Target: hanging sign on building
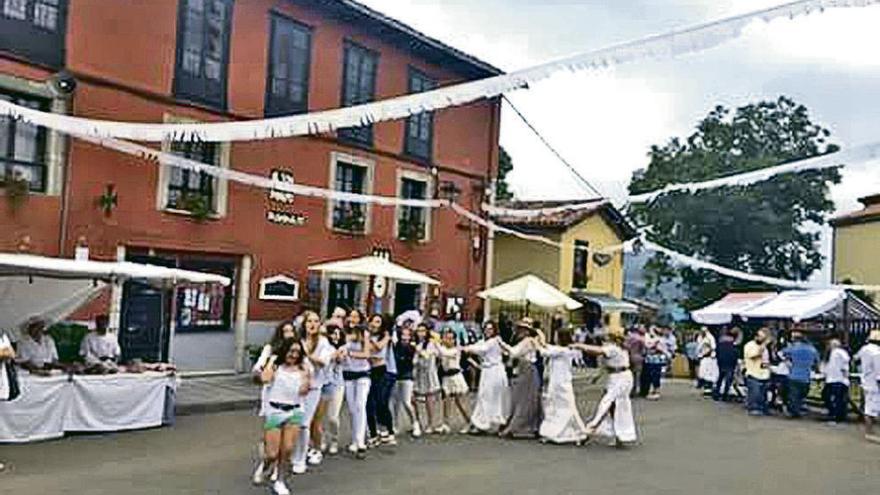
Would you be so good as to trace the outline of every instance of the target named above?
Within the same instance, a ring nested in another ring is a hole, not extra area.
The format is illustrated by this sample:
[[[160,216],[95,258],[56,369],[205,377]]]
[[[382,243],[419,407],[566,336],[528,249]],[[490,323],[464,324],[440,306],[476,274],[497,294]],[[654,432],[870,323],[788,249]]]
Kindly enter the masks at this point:
[[[375,276],[373,283],[373,293],[376,298],[382,298],[385,296],[387,288],[387,281],[385,277],[379,276]]]
[[[277,190],[270,190],[268,193],[269,205],[266,215],[267,221],[280,225],[295,226],[299,226],[304,225],[307,219],[303,213],[291,211],[291,207],[294,203],[295,195],[289,192]],[[294,184],[294,179],[293,172],[289,170],[273,169],[271,173],[271,179],[275,181]]]

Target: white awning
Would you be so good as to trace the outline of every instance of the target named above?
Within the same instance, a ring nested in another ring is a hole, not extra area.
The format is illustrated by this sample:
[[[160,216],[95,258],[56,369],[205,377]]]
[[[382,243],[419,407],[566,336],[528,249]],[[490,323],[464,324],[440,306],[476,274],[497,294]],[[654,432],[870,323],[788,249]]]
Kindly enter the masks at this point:
[[[528,303],[547,308],[553,308],[564,307],[569,310],[575,310],[582,307],[581,303],[571,298],[564,293],[535,275],[530,274],[488,289],[479,293],[478,296],[485,299],[496,299],[507,302],[516,303]]]
[[[607,294],[590,293],[586,292],[581,292],[574,295],[577,299],[590,302],[598,305],[603,313],[612,313],[616,312],[633,314],[637,314],[639,310],[637,305]]]
[[[728,294],[721,299],[703,308],[691,312],[691,317],[695,322],[706,325],[721,325],[730,323],[733,319],[734,315],[739,315],[743,312],[775,297],[777,293],[755,292],[750,292],[746,293],[734,293]]]
[[[433,285],[440,285],[440,282],[424,274],[394,263],[384,258],[369,255],[360,258],[324,263],[309,267],[309,270],[325,273],[331,273],[364,276],[375,276],[403,282]]]
[[[827,290],[786,291],[741,313],[742,318],[759,318],[790,319],[797,322],[815,317],[832,310],[844,301],[847,296],[844,290],[831,289]]]
[[[88,279],[108,281],[135,279],[151,282],[165,282],[218,283],[224,285],[230,285],[230,279],[220,275],[128,262],[108,262],[47,257],[21,254],[0,253],[0,277],[11,276],[40,277],[58,279]]]

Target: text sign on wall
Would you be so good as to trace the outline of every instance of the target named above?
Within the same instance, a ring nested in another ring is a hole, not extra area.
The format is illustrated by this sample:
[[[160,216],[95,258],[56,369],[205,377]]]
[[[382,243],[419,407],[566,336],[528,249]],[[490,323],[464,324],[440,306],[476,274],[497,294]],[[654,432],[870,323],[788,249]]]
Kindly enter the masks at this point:
[[[273,189],[268,192],[269,206],[266,216],[267,221],[280,225],[293,226],[299,226],[304,225],[307,219],[303,213],[293,212],[290,207],[293,205],[295,197],[293,193]],[[271,173],[271,179],[274,181],[289,184],[294,184],[294,176],[291,170],[273,169]]]

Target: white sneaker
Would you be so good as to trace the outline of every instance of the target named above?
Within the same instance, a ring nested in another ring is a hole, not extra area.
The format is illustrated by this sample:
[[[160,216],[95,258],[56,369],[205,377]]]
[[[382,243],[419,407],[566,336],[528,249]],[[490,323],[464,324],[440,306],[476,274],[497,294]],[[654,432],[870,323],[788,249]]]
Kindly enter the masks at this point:
[[[332,442],[329,447],[328,451],[329,455],[334,456],[338,454],[339,450],[338,444],[336,442]]]
[[[274,492],[278,495],[290,495],[290,491],[286,485],[283,480],[279,479],[273,483],[272,488]]]
[[[263,462],[260,462],[257,467],[253,474],[252,479],[253,484],[258,485],[262,485],[265,481],[264,466]]]
[[[277,463],[274,467],[272,472],[270,476],[270,481],[273,482],[277,481],[279,478],[279,469]]]
[[[307,463],[310,465],[320,465],[323,459],[323,454],[318,450],[312,450],[307,456]]]
[[[435,431],[439,434],[447,434],[451,432],[451,430],[448,425],[444,424],[443,424]]]
[[[415,422],[413,425],[412,436],[415,438],[420,438],[422,435],[422,431],[419,422]]]
[[[358,448],[357,444],[350,444],[348,448],[349,453],[355,454],[358,452]]]
[[[466,435],[470,433],[470,426],[466,425],[461,430],[460,429],[458,433],[462,435]]]
[[[396,438],[394,434],[389,434],[382,438],[382,442],[387,445],[392,446],[396,446],[397,444]]]
[[[296,475],[306,474],[307,470],[307,465],[304,463],[294,463],[292,466],[292,473]]]
[[[426,435],[430,435],[434,433],[434,429],[431,427],[429,426],[424,429],[424,434]]]

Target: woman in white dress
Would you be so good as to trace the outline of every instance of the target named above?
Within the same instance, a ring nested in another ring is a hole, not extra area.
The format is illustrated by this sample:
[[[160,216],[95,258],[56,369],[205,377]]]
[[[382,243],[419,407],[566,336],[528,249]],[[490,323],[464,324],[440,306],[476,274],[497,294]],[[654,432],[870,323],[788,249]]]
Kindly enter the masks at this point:
[[[702,327],[700,336],[697,341],[697,355],[699,359],[698,377],[704,390],[713,386],[718,381],[720,374],[716,357],[716,339],[707,327]]]
[[[606,344],[599,346],[595,346],[580,344],[572,344],[572,348],[580,350],[591,355],[604,357],[604,366],[608,376],[604,394],[597,407],[596,413],[586,426],[588,436],[598,435],[616,440],[617,446],[632,443],[637,440],[637,434],[630,395],[633,385],[633,376],[629,366],[629,356],[627,351],[623,348],[624,334],[618,331],[608,332]]]
[[[558,337],[559,345],[547,345],[543,340],[539,342],[539,350],[549,363],[549,381],[546,394],[544,398],[544,418],[540,427],[539,433],[542,440],[560,444],[565,443],[573,443],[578,444],[587,438],[587,430],[578,409],[572,383],[572,371],[573,363],[582,356],[581,351],[567,347],[571,342],[570,334],[566,332],[561,332]]]
[[[483,330],[484,340],[463,348],[463,352],[475,355],[481,358],[480,368],[481,372],[477,395],[476,404],[471,415],[471,425],[476,432],[488,432],[500,430],[507,420],[509,411],[508,381],[502,358],[502,342],[499,336],[495,323],[490,321],[486,323]]]
[[[443,331],[441,344],[437,348],[439,353],[442,374],[443,406],[444,422],[438,431],[445,433],[450,433],[449,421],[451,417],[450,409],[454,403],[463,418],[465,427],[459,432],[463,434],[468,433],[470,418],[466,408],[461,399],[466,397],[469,389],[461,369],[461,349],[456,344],[456,335],[453,329],[448,328]]]

